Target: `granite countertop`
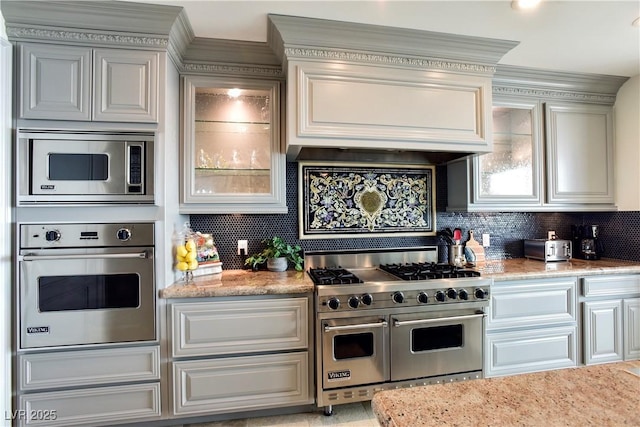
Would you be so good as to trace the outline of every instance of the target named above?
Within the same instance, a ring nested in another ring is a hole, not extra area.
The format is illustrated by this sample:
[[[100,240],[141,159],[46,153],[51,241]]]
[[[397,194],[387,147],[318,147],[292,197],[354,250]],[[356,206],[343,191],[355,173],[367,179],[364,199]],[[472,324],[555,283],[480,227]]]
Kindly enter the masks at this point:
[[[376,392],[372,400],[373,411],[383,427],[445,426],[583,426],[587,425],[600,426],[640,425],[640,375],[629,372],[631,368],[640,373],[640,361],[564,369],[505,377],[475,380]]]
[[[522,258],[502,260],[492,260],[480,263],[476,267],[484,277],[491,277],[495,281],[514,280],[577,276],[612,274],[640,274],[640,262],[609,259],[594,260],[590,261],[575,259],[569,261],[553,262],[546,262]]]
[[[290,270],[285,272],[239,270],[225,270],[220,274],[196,277],[192,283],[186,284],[177,282],[159,291],[160,298],[182,298],[256,295],[312,293],[314,289],[313,283],[307,273]],[[610,259],[604,259],[595,261],[573,260],[566,262],[545,263],[541,261],[520,258],[516,259],[486,261],[476,267],[484,277],[489,277],[497,281],[529,279],[605,274],[640,274],[640,263]]]
[[[225,270],[220,274],[201,276],[194,278],[193,282],[187,283],[177,282],[159,291],[160,298],[181,298],[204,297],[236,296],[259,295],[290,294],[311,293],[314,289],[314,285],[307,273],[293,270],[282,272],[259,271],[239,270]]]

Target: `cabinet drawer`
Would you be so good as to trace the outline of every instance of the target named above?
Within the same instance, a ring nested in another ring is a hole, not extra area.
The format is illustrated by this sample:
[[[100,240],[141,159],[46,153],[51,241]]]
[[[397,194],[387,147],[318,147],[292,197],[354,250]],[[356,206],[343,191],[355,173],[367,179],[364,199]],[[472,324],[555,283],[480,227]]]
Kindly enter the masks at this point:
[[[640,275],[616,275],[614,276],[602,276],[586,277],[581,279],[582,285],[582,296],[587,297],[619,296],[628,297],[640,293]]]
[[[487,326],[488,330],[519,327],[551,325],[576,321],[576,278],[539,281],[533,280],[509,282],[501,282],[492,286],[489,321]]]
[[[485,375],[488,377],[540,371],[577,366],[577,327],[573,326],[541,329],[531,331],[515,331],[487,334],[485,369]]]
[[[20,426],[40,425],[49,427],[79,425],[111,425],[132,420],[148,420],[159,419],[161,412],[159,383],[149,383],[133,385],[96,388],[54,392],[28,394],[19,396],[19,411],[24,411],[26,418],[19,421]]]
[[[23,354],[18,356],[19,370],[19,382],[21,390],[31,390],[58,387],[64,387],[151,380],[160,380],[160,366],[159,346],[151,347],[122,348],[116,349],[69,351],[39,354]]]
[[[232,354],[297,349],[306,349],[308,345],[308,298],[293,298],[193,303],[177,303],[171,305],[172,345],[172,356],[177,357]]]
[[[308,352],[255,356],[221,358],[212,360],[173,362],[173,376],[174,382],[173,411],[175,415],[206,413],[230,412],[306,404],[314,403],[309,390]]]

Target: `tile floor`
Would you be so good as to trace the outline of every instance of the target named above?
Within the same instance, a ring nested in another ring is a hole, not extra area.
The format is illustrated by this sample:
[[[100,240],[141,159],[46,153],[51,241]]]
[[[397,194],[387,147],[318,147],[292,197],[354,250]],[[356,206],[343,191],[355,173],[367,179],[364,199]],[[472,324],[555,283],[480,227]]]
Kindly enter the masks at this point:
[[[184,427],[273,427],[277,426],[296,427],[329,426],[370,427],[379,427],[380,425],[372,411],[370,402],[362,402],[350,404],[334,406],[334,412],[332,416],[325,416],[321,410],[311,413],[305,413],[286,415],[244,419],[206,423],[201,423],[185,425]]]

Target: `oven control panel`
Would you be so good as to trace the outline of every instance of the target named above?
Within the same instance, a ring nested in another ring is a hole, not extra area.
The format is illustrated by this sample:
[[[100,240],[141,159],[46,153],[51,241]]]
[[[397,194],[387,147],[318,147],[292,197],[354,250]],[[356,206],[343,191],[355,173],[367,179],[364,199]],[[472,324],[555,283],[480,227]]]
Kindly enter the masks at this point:
[[[469,302],[477,302],[484,301],[488,303],[489,295],[489,286],[472,286],[437,288],[433,289],[401,289],[382,292],[359,292],[334,294],[326,293],[317,297],[318,312],[396,308],[405,307],[433,306],[437,305],[452,304],[460,305]]]

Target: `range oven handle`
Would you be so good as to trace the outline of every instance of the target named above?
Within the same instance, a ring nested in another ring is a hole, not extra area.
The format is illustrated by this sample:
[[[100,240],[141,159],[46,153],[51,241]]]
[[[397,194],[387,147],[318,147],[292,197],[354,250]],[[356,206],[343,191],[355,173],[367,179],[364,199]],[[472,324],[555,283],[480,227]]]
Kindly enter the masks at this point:
[[[398,327],[410,325],[415,325],[429,323],[435,323],[439,322],[448,321],[467,320],[485,316],[485,314],[475,314],[473,315],[467,315],[437,318],[421,319],[404,321],[400,321],[396,319],[392,319],[394,327]]]
[[[324,332],[337,331],[346,330],[350,330],[365,329],[383,327],[387,327],[388,325],[387,321],[384,320],[380,322],[349,325],[335,326],[324,325]]]
[[[52,260],[63,260],[86,259],[145,259],[149,257],[147,251],[136,253],[124,253],[102,254],[87,254],[65,255],[26,255],[17,257],[19,261],[29,261]]]

